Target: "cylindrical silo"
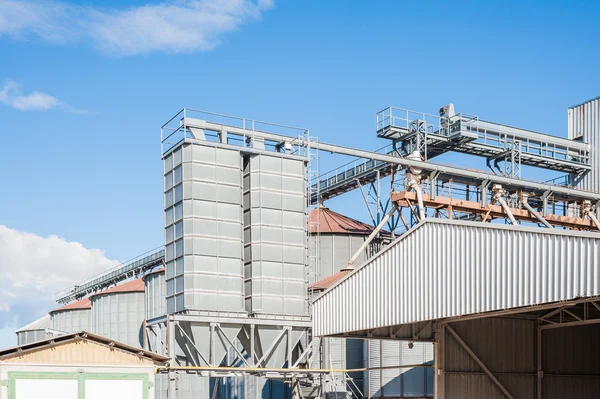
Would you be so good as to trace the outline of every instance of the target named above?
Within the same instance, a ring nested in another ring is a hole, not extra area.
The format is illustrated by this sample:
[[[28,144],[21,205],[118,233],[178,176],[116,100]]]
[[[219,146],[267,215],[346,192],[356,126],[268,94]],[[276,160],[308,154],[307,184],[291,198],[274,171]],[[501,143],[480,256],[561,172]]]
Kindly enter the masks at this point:
[[[309,278],[312,283],[309,288],[310,295],[316,296],[333,285],[347,274],[348,261],[364,243],[375,227],[333,211],[323,206],[319,206],[310,212],[310,222],[311,234],[309,246],[310,255],[309,260]],[[323,338],[321,342],[321,357],[324,368],[342,369],[350,369],[363,367],[363,340],[357,339]],[[339,397],[347,392],[364,392],[363,379],[363,373],[334,373],[325,378],[324,390],[327,397]],[[377,237],[358,258],[354,264],[359,265],[365,261],[380,249],[383,241],[381,237]],[[386,237],[390,234],[384,230],[380,236]]]
[[[73,302],[54,310],[50,312],[51,324],[51,328],[56,333],[69,333],[81,331],[91,331],[91,302],[89,298],[85,298],[78,301]]]
[[[364,396],[373,398],[428,397],[433,397],[433,367],[402,367],[394,368],[394,366],[410,365],[433,364],[433,343],[384,340],[369,340],[364,344],[365,351],[364,362],[365,368],[373,368],[364,372],[365,383]],[[376,368],[386,367],[384,370]]]
[[[51,328],[51,322],[50,315],[46,315],[41,318],[15,331],[17,338],[17,345],[23,345],[39,341],[44,340],[49,337],[45,329]]]
[[[144,281],[140,278],[97,293],[91,296],[92,308],[92,333],[94,333],[136,347],[143,347],[143,322],[145,318],[145,306]]]
[[[145,275],[143,278],[145,285],[145,298],[146,320],[151,320],[155,318],[163,316],[167,314],[166,303],[166,293],[165,272],[165,268],[161,268]]]
[[[309,262],[311,283],[331,276],[348,266],[348,261],[363,244],[375,227],[351,218],[333,211],[323,206],[319,206],[313,209],[310,214],[311,241],[309,246],[310,252]],[[354,263],[358,266],[381,249],[383,239],[379,238],[374,239],[364,252],[358,258]],[[381,237],[389,236],[389,232],[382,231]]]

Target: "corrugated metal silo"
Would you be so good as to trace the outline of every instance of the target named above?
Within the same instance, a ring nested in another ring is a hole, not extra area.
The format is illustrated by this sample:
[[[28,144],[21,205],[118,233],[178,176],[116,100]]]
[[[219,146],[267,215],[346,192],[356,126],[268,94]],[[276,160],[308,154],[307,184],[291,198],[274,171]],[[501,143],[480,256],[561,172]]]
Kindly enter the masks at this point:
[[[51,320],[50,315],[46,315],[41,318],[15,331],[17,338],[17,345],[22,345],[43,340],[47,338],[49,334],[46,333],[46,329],[51,328]]]
[[[433,368],[413,367],[411,368],[398,368],[371,370],[365,372],[365,397],[383,398],[417,397],[433,397]],[[411,344],[406,341],[369,340],[365,344],[365,368],[391,367],[401,365],[415,365],[427,363],[433,364],[433,343],[415,342]]]
[[[166,303],[166,293],[165,268],[161,268],[147,274],[143,278],[145,286],[145,298],[146,320],[150,320],[167,314]]]
[[[296,158],[280,153],[273,155],[247,155],[244,160],[243,184],[244,196],[244,245],[246,310],[250,313],[280,315],[308,315],[306,292],[306,187],[304,159]]]
[[[242,210],[242,157],[239,150],[209,142],[205,143],[183,143],[164,155],[165,233],[166,290],[168,314],[185,310],[244,312]]]
[[[323,206],[319,206],[313,209],[310,214],[311,234],[311,250],[309,266],[313,281],[317,281],[333,275],[348,266],[348,262],[375,228],[370,225],[359,221],[333,211]],[[382,239],[375,239],[359,257],[354,265],[360,265],[379,250],[382,245]],[[382,235],[390,234],[383,230]],[[315,262],[318,257],[319,261]]]
[[[91,297],[92,305],[92,332],[99,335],[136,347],[143,347],[143,322],[145,318],[145,303],[144,284],[143,280],[139,278],[95,294]]]
[[[68,333],[85,330],[86,331],[90,331],[91,327],[91,302],[89,298],[84,298],[61,307],[50,312],[51,324],[51,328],[57,332]]]
[[[575,177],[573,182],[576,187],[583,189],[595,191],[600,191],[600,97],[596,98],[568,109],[568,138],[574,140],[582,141],[590,144],[590,165],[592,168],[589,172],[579,177]]]

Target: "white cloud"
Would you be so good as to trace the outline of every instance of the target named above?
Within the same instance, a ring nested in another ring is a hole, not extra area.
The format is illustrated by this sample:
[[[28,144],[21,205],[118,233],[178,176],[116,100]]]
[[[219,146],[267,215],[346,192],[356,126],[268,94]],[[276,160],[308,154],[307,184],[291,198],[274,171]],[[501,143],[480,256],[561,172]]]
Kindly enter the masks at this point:
[[[105,9],[88,6],[80,6],[61,1],[28,0],[24,1],[6,0],[0,3],[0,33],[18,39],[37,37],[52,43],[62,43],[85,40],[91,41],[100,48],[108,52],[124,55],[131,55],[156,51],[171,52],[186,52],[211,50],[220,43],[220,37],[229,32],[235,31],[247,23],[258,20],[264,11],[271,9],[274,5],[273,0],[179,0],[135,7]]]
[[[71,107],[67,104],[48,94],[37,91],[32,92],[22,96],[20,86],[14,82],[9,81],[5,83],[3,87],[0,91],[0,102],[22,111],[41,110],[47,110],[55,108],[61,108],[74,113],[85,113],[85,111],[78,110]]]
[[[14,335],[7,332],[36,320],[57,305],[53,302],[55,293],[109,268],[119,263],[108,259],[101,250],[85,248],[81,243],[67,241],[55,235],[44,237],[29,233],[19,231],[0,225],[0,348],[14,345]],[[6,337],[10,337],[10,342],[2,342]]]

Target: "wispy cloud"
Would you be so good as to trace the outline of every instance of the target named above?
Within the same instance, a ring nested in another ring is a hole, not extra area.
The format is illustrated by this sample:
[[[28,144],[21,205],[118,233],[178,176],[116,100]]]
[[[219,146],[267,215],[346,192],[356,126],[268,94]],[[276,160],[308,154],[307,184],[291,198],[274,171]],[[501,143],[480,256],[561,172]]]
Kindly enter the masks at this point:
[[[79,41],[90,41],[103,51],[121,55],[131,55],[154,52],[188,52],[210,50],[220,44],[222,35],[236,30],[247,23],[258,20],[264,12],[275,6],[273,0],[182,0],[135,7],[105,9],[88,6],[81,6],[62,1],[24,0],[0,0],[0,35],[8,35],[16,39],[40,38],[51,43],[60,44]]]
[[[14,344],[14,330],[40,317],[55,306],[54,299],[55,293],[117,264],[118,262],[108,259],[101,250],[87,248],[77,242],[71,242],[54,235],[46,237],[13,229],[0,225],[0,349]],[[4,326],[1,320],[5,320]]]
[[[28,94],[22,94],[21,87],[16,83],[8,80],[4,85],[0,91],[0,102],[19,110],[23,111],[44,110],[49,110],[55,108],[61,108],[74,113],[85,113],[85,111],[75,109],[64,102],[48,94],[37,91],[34,91]]]

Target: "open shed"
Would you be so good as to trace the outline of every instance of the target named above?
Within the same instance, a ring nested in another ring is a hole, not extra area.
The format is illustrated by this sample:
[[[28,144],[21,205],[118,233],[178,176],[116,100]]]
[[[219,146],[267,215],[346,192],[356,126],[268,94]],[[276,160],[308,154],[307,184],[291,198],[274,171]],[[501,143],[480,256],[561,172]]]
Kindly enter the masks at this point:
[[[436,219],[431,218],[421,222],[375,256],[341,279],[315,300],[313,311],[314,334],[319,336],[371,338],[416,341],[424,340],[435,342],[434,381],[435,397],[440,399],[511,398],[545,399],[566,398],[597,398],[600,391],[600,285],[600,233]]]

